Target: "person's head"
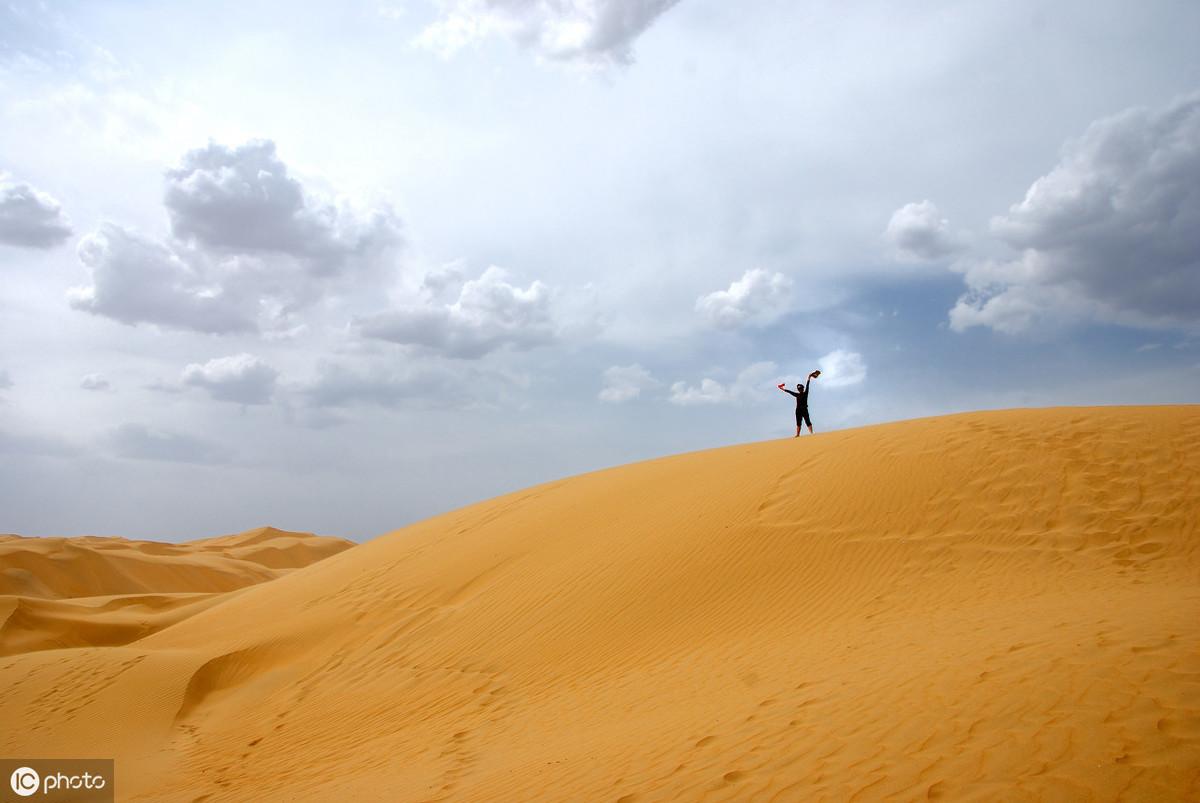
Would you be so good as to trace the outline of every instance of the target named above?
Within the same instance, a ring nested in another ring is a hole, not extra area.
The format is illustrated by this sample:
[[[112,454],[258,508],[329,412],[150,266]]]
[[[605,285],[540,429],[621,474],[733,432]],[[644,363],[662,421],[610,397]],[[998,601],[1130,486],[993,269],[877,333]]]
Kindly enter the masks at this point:
[[[797,383],[796,388],[798,390],[803,390],[803,384],[801,383]]]

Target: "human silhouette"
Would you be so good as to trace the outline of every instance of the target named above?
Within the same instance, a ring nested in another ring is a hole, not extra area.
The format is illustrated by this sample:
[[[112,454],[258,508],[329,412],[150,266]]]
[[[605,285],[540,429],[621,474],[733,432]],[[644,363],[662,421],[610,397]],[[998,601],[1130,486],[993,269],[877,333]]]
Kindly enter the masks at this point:
[[[784,383],[780,383],[777,387],[784,392],[796,398],[795,416],[796,420],[796,432],[795,437],[800,437],[802,425],[807,425],[809,433],[814,434],[808,408],[809,383],[814,379],[820,376],[820,371],[816,370],[809,374],[804,385],[797,384],[795,392],[786,389]]]

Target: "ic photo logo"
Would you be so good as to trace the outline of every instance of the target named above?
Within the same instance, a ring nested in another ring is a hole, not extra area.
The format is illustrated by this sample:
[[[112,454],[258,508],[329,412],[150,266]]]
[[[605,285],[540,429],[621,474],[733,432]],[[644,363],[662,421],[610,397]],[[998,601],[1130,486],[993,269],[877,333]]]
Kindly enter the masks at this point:
[[[10,778],[10,785],[14,793],[22,797],[27,797],[33,795],[39,790],[41,783],[39,774],[31,768],[27,767],[20,767],[13,771]]]
[[[114,803],[114,759],[46,759],[36,758],[10,759],[0,758],[0,803],[27,799],[39,803]],[[3,788],[4,777],[8,778],[8,789]]]

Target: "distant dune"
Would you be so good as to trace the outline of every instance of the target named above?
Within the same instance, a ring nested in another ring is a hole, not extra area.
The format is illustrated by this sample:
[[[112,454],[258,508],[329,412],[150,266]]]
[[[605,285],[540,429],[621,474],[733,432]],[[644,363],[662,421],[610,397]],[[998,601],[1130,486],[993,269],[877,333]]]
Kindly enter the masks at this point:
[[[355,545],[347,540],[262,527],[238,534],[180,543],[167,543],[108,537],[40,538],[0,535],[0,656],[40,649],[81,646],[111,646],[127,643],[176,622],[215,603],[228,592],[273,579]]]
[[[90,615],[57,609],[42,626],[60,642],[51,650],[20,625],[30,649],[0,659],[0,754],[116,757],[120,800],[879,800],[1199,800],[1200,772],[1200,406],[1012,410],[925,419],[680,455],[549,483],[421,522],[273,578],[256,574],[301,565],[326,552],[293,546],[273,552],[250,535],[194,543],[176,553],[129,541],[111,549],[83,538],[52,546],[0,540],[6,605],[15,612],[81,595],[148,594],[137,616],[151,618],[186,593],[207,595],[172,623],[132,637],[67,636]]]
[[[232,590],[277,577],[285,570],[299,568],[353,546],[353,541],[262,527],[241,533],[180,543],[167,543],[110,537],[32,538],[0,534],[0,595],[58,598],[161,592],[208,592]]]

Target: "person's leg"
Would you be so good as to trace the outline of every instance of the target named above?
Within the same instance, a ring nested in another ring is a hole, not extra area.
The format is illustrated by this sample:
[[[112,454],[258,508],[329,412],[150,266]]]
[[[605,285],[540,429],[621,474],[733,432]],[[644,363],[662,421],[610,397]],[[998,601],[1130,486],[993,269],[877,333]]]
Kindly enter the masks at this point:
[[[796,413],[796,433],[794,437],[798,438],[801,434],[801,428],[803,420],[802,416],[801,411],[797,410]]]
[[[807,408],[804,412],[803,417],[808,429],[810,435],[813,434],[813,430],[811,420],[808,413]]]

